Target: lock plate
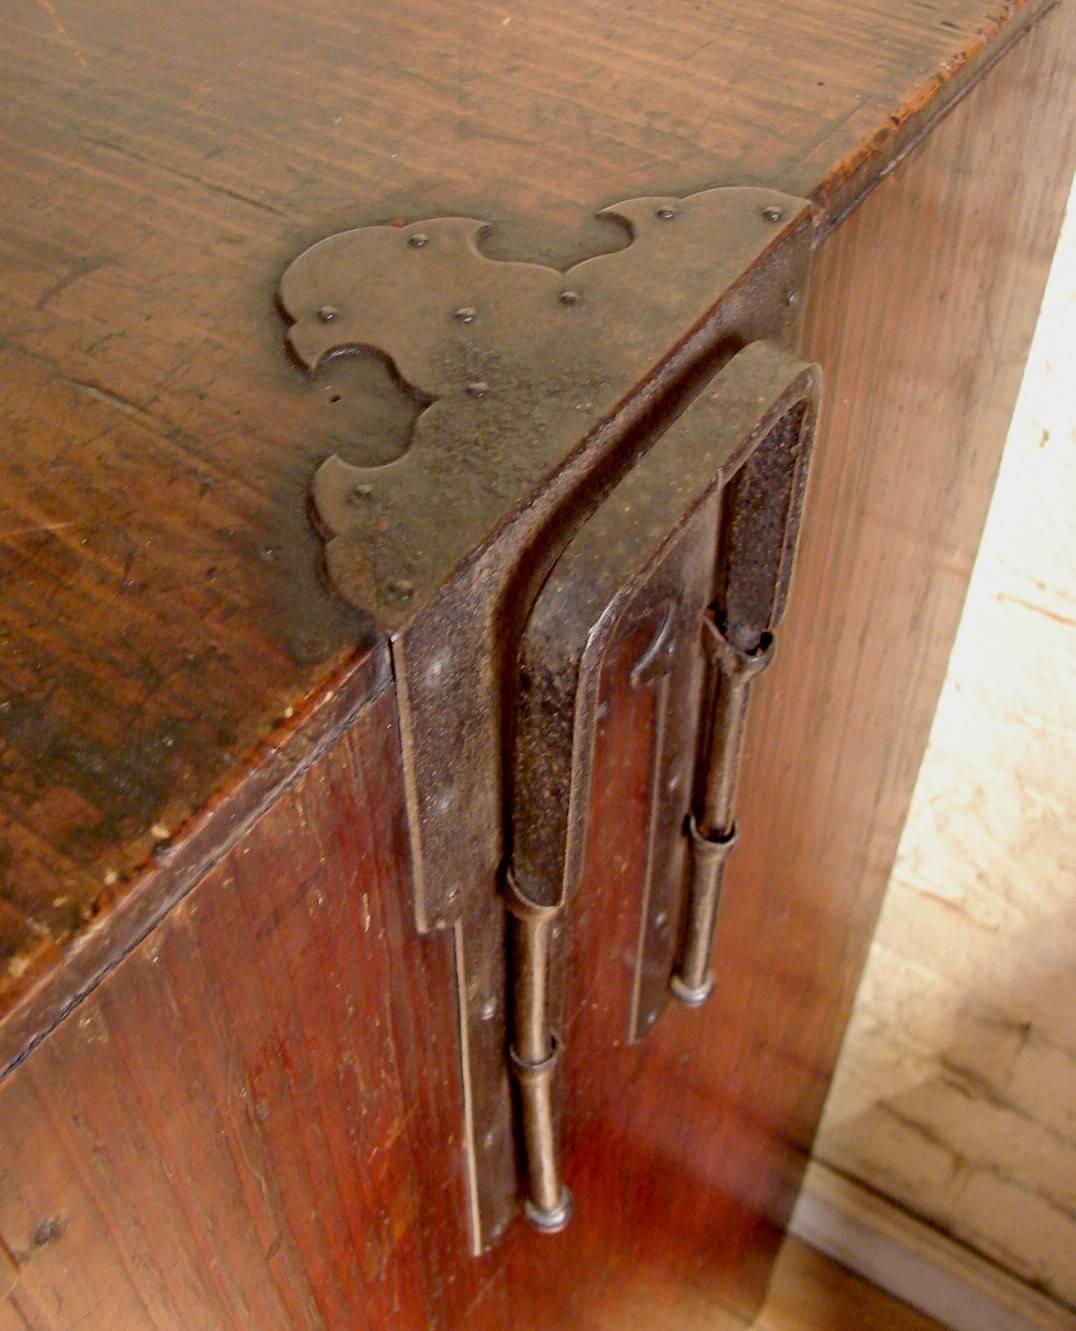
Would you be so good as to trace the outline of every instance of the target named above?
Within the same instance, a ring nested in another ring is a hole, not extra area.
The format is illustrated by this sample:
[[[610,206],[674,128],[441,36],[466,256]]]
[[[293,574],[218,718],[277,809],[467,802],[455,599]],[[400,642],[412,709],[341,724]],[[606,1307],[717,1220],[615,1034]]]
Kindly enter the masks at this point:
[[[415,407],[414,427],[394,457],[366,466],[329,455],[312,478],[311,502],[331,583],[340,595],[369,615],[390,640],[398,698],[416,921],[419,930],[452,929],[457,967],[466,1159],[473,1249],[488,1248],[518,1209],[520,1197],[506,1055],[506,923],[501,887],[508,850],[505,809],[511,797],[511,689],[516,651],[537,592],[566,544],[622,477],[649,451],[710,377],[746,345],[764,338],[791,350],[798,340],[813,228],[809,203],[768,190],[727,187],[689,196],[635,198],[603,211],[625,225],[625,247],[562,271],[485,257],[481,247],[489,226],[477,219],[437,218],[401,226],[364,227],[320,241],[290,264],[279,286],[291,350],[314,382],[329,382],[356,356],[379,357]]]

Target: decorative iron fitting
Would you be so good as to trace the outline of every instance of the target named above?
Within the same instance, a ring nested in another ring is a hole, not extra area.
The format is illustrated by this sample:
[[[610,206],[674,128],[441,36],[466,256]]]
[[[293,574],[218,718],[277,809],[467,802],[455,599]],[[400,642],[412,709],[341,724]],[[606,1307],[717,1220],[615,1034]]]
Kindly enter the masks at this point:
[[[417,928],[453,932],[459,1000],[467,1201],[475,1253],[494,1243],[521,1205],[538,1227],[553,1229],[568,1218],[555,1133],[559,964],[556,937],[580,880],[599,680],[606,650],[624,633],[640,644],[629,686],[650,691],[657,722],[643,921],[629,1035],[645,1035],[665,1004],[680,930],[685,799],[692,788],[703,673],[697,627],[709,604],[721,606],[737,626],[754,622],[768,594],[783,595],[791,475],[771,441],[791,412],[806,439],[817,393],[817,372],[795,360],[812,236],[810,204],[769,190],[734,188],[627,200],[598,214],[623,227],[625,245],[561,272],[535,264],[491,259],[482,251],[493,228],[479,219],[437,217],[401,226],[369,226],[328,237],[295,258],[278,290],[292,354],[332,405],[325,458],[313,477],[310,500],[332,588],[373,620],[390,640],[396,688]],[[374,419],[395,423],[384,439],[369,428]]]
[[[683,941],[676,971],[671,980],[672,993],[682,1002],[694,1006],[706,1001],[712,991],[715,979],[709,969],[725,865],[737,837],[733,814],[736,780],[740,764],[751,682],[770,664],[773,654],[773,637],[764,633],[755,651],[747,653],[729,643],[709,614],[703,621],[703,638],[712,673],[710,690],[712,701],[700,814],[689,814],[687,831],[691,849],[691,867]]]
[[[773,654],[772,632],[784,612],[799,532],[813,430],[810,410],[788,413],[729,486],[723,519],[717,600],[702,625],[709,677],[710,717],[699,801],[688,826],[691,848],[691,867],[685,923],[676,969],[670,983],[672,994],[687,1005],[699,1005],[709,997],[715,981],[709,969],[725,868],[735,835],[733,809],[752,680],[769,665]]]
[[[721,370],[583,524],[556,563],[532,607],[519,652],[512,812],[511,909],[520,913],[527,978],[517,969],[517,1036],[525,1035],[538,1058],[551,1049],[549,1029],[534,1016],[549,1009],[550,997],[536,991],[550,976],[544,932],[580,888],[584,862],[600,683],[606,657],[620,633],[645,616],[660,617],[657,632],[631,672],[632,682],[658,662],[667,676],[677,647],[695,649],[714,575],[715,538],[726,490],[743,499],[742,472],[778,447],[799,452],[813,421],[818,374],[771,343],[757,342],[741,351]],[[707,773],[704,808],[726,821],[724,839],[730,842],[733,781],[739,759],[747,683],[770,659],[768,638],[753,655],[729,646],[721,636],[713,655],[722,673],[713,708],[711,771]],[[695,855],[701,869],[692,882],[684,956],[696,969],[676,975],[686,996],[712,932],[724,853],[709,847]],[[562,1190],[545,1140],[540,1163],[530,1157],[531,1135],[524,1133],[530,1173],[546,1179],[547,1195],[528,1199],[538,1211]],[[771,618],[784,595],[740,597],[737,573],[724,578],[726,594],[756,612],[764,603]],[[796,468],[783,468],[790,485],[770,497],[780,513],[793,509]],[[542,1107],[543,1126],[553,1121],[547,1100]],[[668,690],[661,691],[660,706],[672,706]]]

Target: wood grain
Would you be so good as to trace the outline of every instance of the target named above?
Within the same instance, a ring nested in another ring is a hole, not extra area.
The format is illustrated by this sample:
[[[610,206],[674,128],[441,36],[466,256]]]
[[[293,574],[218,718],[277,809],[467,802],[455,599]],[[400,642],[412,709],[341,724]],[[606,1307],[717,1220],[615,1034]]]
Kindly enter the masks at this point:
[[[1076,924],[1072,904],[1076,880],[1070,842],[1076,813],[1076,690],[1076,619],[1072,592],[1076,589],[1076,386],[1069,375],[1076,334],[1076,212],[1071,201],[1062,244],[1056,256],[980,552],[901,847],[816,1146],[816,1154],[972,1248],[1068,1306],[1040,1319],[1035,1302],[1027,1320],[1053,1328],[1076,1325],[1076,1028]]]
[[[578,1195],[580,1228],[550,1242],[573,1261],[573,1281],[560,1290],[552,1324],[644,1328],[651,1307],[718,1298],[749,1313],[757,1304],[777,1235],[795,1195],[895,851],[963,601],[1064,200],[1067,170],[1039,171],[1032,147],[1071,151],[1066,47],[1044,25],[826,242],[819,254],[806,344],[827,369],[827,395],[795,587],[774,664],[754,699],[738,814],[742,840],[731,863],[717,945],[718,987],[709,1008],[669,1012],[642,1046],[617,1048],[630,998],[630,968],[623,963],[639,898],[639,785],[646,761],[645,720],[608,719],[586,890],[575,911],[566,1051],[565,1173]],[[545,1276],[520,1260],[513,1262],[513,1307],[539,1310],[547,1297]]]
[[[571,918],[564,1079],[565,1170],[580,1207],[570,1230],[542,1241],[518,1224],[487,1258],[467,1258],[454,985],[448,935],[419,940],[412,925],[394,691],[382,688],[336,732],[142,939],[0,1084],[0,1245],[16,1275],[0,1309],[0,1331],[249,1326],[638,1331],[757,1311],[810,1144],[918,765],[986,507],[1065,189],[1053,166],[1070,148],[1064,64],[1049,16],[822,245],[808,321],[808,346],[827,368],[827,396],[800,566],[775,663],[756,691],[740,795],[742,840],[731,863],[718,938],[718,991],[706,1009],[670,1011],[642,1044],[626,1049],[637,892],[640,793],[648,776],[650,712],[632,704],[614,665],[598,765],[586,884]],[[149,412],[192,410],[190,448],[202,458],[198,420],[248,393],[251,414],[221,453],[253,533],[278,499],[275,488],[309,430],[308,391],[295,384],[258,312],[270,289],[264,258],[299,239],[281,198],[305,194],[267,170],[256,206],[179,177],[170,185],[173,210],[189,188],[251,219],[245,274],[214,282],[195,243],[197,288],[161,259],[182,225],[196,242],[198,224],[148,200],[147,263],[159,263],[160,288],[134,284],[153,311],[215,329]],[[129,12],[123,45],[104,49],[98,10],[53,36],[70,61],[109,59],[118,78],[136,48],[149,62],[138,81],[108,85],[141,105],[137,132],[158,143],[144,170],[176,169],[155,98],[230,109],[237,152],[255,130],[288,139],[304,77],[338,68],[357,18],[327,10],[267,91],[265,31],[274,54],[299,18],[260,6],[240,35],[218,13],[184,8],[218,82],[190,80],[191,52],[163,13],[149,51],[144,14]],[[130,637],[111,671],[161,634],[168,605],[234,645],[235,688],[305,689],[350,643],[296,674],[263,618],[272,577],[245,600],[243,577],[262,566],[247,552],[230,573],[230,614],[217,621],[170,563],[174,581],[130,603],[158,608],[157,628]],[[604,158],[580,121],[551,154],[563,220],[543,223],[548,244],[566,244],[590,200],[614,162],[654,181],[664,168],[640,154],[644,130]],[[384,107],[371,46],[368,83],[352,82],[376,154],[395,122],[402,155],[443,153],[438,117],[422,106]],[[166,498],[145,499],[168,471],[125,452],[111,496],[138,495],[151,545],[159,523],[166,549],[205,534]],[[899,86],[928,86],[906,71],[929,52],[964,49],[948,28],[914,40],[917,21],[871,17]],[[458,39],[398,11],[375,18],[403,64],[448,49],[447,88],[461,88]],[[51,622],[34,621],[43,660],[77,661],[78,623],[78,573],[100,552],[85,546]],[[670,21],[630,10],[619,33],[649,71],[672,29],[703,22],[677,9]],[[534,146],[477,139],[467,169],[499,167],[525,200]],[[859,80],[866,41],[847,50],[815,12],[814,76],[822,49]],[[701,161],[717,134],[712,87],[684,134]],[[303,177],[318,210],[356,185],[324,184],[324,160]],[[608,48],[595,23],[585,44],[560,58],[576,71]],[[150,362],[120,346],[116,378],[148,372]],[[246,281],[261,293],[242,320],[229,305]],[[253,83],[252,101],[275,115],[233,125]],[[53,300],[101,297],[91,274]],[[611,104],[609,92],[581,79],[572,96]],[[181,671],[177,709],[204,703]],[[65,349],[64,367],[83,376],[77,334]],[[314,597],[293,557],[290,596]],[[196,771],[209,775],[224,749],[210,745]],[[183,131],[196,143],[205,122],[192,114]],[[622,82],[623,126],[638,113]],[[202,171],[237,170],[225,152]],[[766,121],[748,132],[766,154]],[[470,88],[484,126],[491,108]],[[139,717],[161,715],[149,694]]]
[[[589,3],[459,7],[440,0],[390,10],[323,0],[316,6],[244,5],[238,15],[200,0],[154,10],[123,0],[88,7],[53,1],[6,12],[0,68],[10,107],[0,132],[5,178],[0,246],[0,427],[6,439],[0,495],[0,826],[0,989],[7,1006],[23,997],[150,867],[154,848],[182,839],[190,816],[261,757],[260,747],[370,640],[370,627],[327,592],[304,502],[315,463],[402,427],[388,379],[366,368],[373,416],[341,424],[327,389],[310,385],[287,360],[272,297],[281,270],[304,245],[344,226],[435,213],[476,213],[496,220],[494,252],[563,263],[624,242],[622,233],[593,219],[594,208],[625,195],[735,182],[771,184],[817,198],[823,226],[843,213],[1047,5],[1045,1],[828,7],[815,0],[765,7]]]
[[[0,1091],[0,1232],[18,1275],[0,1310],[1,1327],[211,1328],[433,1327],[451,1324],[483,1268],[458,1259],[466,1247],[450,935],[420,941],[411,921],[393,694],[387,691],[365,709],[349,734],[304,776]]]

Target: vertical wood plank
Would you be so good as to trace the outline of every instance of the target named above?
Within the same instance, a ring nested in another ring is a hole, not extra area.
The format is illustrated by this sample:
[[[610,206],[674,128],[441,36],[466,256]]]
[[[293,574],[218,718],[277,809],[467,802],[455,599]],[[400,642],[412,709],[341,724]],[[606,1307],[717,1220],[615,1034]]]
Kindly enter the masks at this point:
[[[718,939],[718,992],[703,1011],[671,1010],[641,1046],[623,1048],[631,975],[617,958],[634,936],[637,884],[633,874],[651,722],[613,674],[584,900],[574,912],[565,1098],[566,1173],[580,1196],[574,1228],[543,1241],[516,1225],[500,1249],[478,1262],[466,1257],[455,997],[449,936],[418,939],[412,924],[392,694],[385,693],[0,1089],[0,1209],[0,1239],[18,1268],[0,1311],[0,1331],[192,1326],[281,1328],[650,1331],[660,1315],[698,1326],[703,1308],[756,1306],[815,1124],[924,741],[993,477],[1063,191],[1036,163],[1056,159],[1067,130],[1050,102],[1061,64],[1048,21],[830,238],[820,256],[808,339],[828,373],[828,401],[798,579],[775,666],[757,690],[740,806],[743,839],[732,862]]]
[[[11,1291],[0,1307],[0,1327],[224,1328],[257,1326],[259,1331],[444,1325],[456,1301],[470,1302],[461,1169],[455,998],[449,936],[419,939],[412,921],[393,697],[388,692],[362,710],[354,726],[0,1090],[0,1234],[18,1266]]]

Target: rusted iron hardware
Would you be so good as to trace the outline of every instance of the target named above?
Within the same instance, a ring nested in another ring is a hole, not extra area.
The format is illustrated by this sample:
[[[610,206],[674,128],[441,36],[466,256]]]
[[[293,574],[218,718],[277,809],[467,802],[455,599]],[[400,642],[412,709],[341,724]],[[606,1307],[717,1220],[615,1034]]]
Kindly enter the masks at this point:
[[[711,615],[703,623],[712,675],[712,711],[701,815],[691,811],[687,826],[690,845],[690,875],[685,928],[677,968],[671,980],[672,994],[688,1005],[699,1005],[709,997],[715,981],[709,967],[717,921],[717,911],[726,861],[738,835],[733,816],[735,781],[742,750],[750,683],[772,660],[773,638],[766,639],[753,654],[738,650],[724,636]]]
[[[697,651],[701,634],[714,639],[711,599],[716,572],[722,600],[732,607],[738,636],[775,617],[783,600],[817,395],[817,372],[772,343],[760,340],[736,354],[590,516],[561,555],[532,608],[520,650],[510,875],[519,959],[515,974],[514,1066],[532,1077],[532,1065],[549,1069],[526,1090],[523,1139],[530,1180],[529,1213],[541,1223],[565,1214],[567,1203],[550,1134],[556,1037],[550,1025],[547,942],[552,923],[581,885],[602,663],[624,620],[651,614],[661,626],[639,665],[652,669],[655,658],[680,650]],[[679,968],[671,980],[676,995],[697,1002],[709,988],[684,992],[702,953],[704,975],[714,928],[720,867],[732,836],[732,789],[742,741],[746,680],[769,659],[768,645],[758,634],[754,653],[741,651],[719,636],[721,667],[702,789],[703,828],[691,817],[693,871]],[[751,553],[715,570],[713,534],[734,548],[744,506],[757,499],[765,508],[754,515],[770,532]],[[719,830],[715,842],[705,836],[711,825]]]
[[[719,596],[703,622],[703,637],[708,668],[709,721],[696,806],[689,816],[690,876],[686,925],[671,991],[683,1003],[696,1006],[708,997],[714,984],[709,969],[724,869],[738,833],[732,812],[752,681],[771,663],[774,646],[772,633],[782,614],[787,596],[806,483],[810,432],[790,413],[729,487],[719,562]]]
[[[733,833],[732,800],[749,671],[763,658],[787,588],[817,394],[817,372],[795,359],[812,235],[807,203],[761,189],[718,189],[683,198],[636,198],[606,210],[630,243],[564,271],[484,256],[488,224],[458,217],[362,228],[324,239],[293,261],[279,287],[293,353],[334,405],[333,441],[353,422],[390,417],[386,394],[406,403],[415,424],[394,448],[333,445],[313,479],[311,501],[335,592],[372,617],[389,638],[396,680],[417,928],[453,930],[459,1005],[465,1169],[473,1250],[488,1248],[520,1207],[538,1229],[560,1229],[572,1210],[560,1173],[557,1099],[565,933],[571,898],[580,889],[602,666],[617,643],[639,644],[626,686],[652,701],[655,721],[647,855],[628,1038],[646,1035],[675,985],[684,992],[705,987],[722,858]],[[386,368],[351,398],[351,367],[374,362]]]

